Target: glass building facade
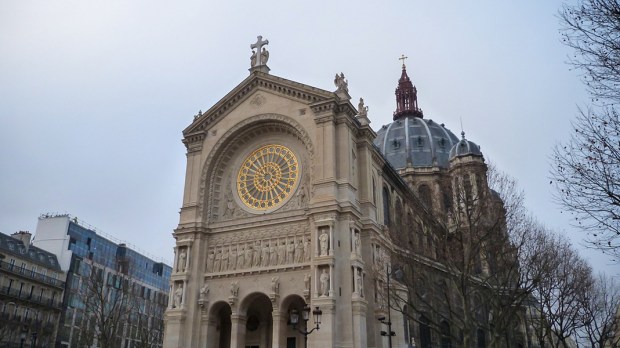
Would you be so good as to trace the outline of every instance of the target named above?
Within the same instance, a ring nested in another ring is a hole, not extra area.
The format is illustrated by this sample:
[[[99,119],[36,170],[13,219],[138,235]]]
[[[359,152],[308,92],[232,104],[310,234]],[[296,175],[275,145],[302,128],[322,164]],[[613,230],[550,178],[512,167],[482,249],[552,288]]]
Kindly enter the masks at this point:
[[[171,267],[163,262],[155,260],[121,243],[116,243],[67,215],[45,216],[40,217],[37,229],[36,239],[42,248],[48,247],[50,251],[60,252],[59,260],[67,269],[66,289],[63,300],[63,314],[61,318],[57,340],[57,347],[155,347],[161,346],[163,331],[163,314],[168,303],[168,296]]]

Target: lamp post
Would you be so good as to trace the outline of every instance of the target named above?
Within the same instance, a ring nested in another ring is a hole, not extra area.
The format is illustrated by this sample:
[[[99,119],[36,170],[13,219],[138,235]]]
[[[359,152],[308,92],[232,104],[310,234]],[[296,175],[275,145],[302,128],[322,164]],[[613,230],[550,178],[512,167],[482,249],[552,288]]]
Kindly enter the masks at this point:
[[[403,273],[400,268],[395,269],[392,274],[390,271],[389,266],[386,266],[386,277],[387,299],[387,316],[388,314],[387,323],[385,316],[381,316],[377,318],[381,323],[387,325],[388,330],[386,331],[381,330],[380,335],[388,337],[388,347],[392,348],[392,336],[396,335],[394,331],[392,331],[391,313],[390,292],[390,278],[392,275],[398,280],[402,279]]]
[[[307,323],[309,319],[311,309],[307,304],[302,310],[301,314],[303,319],[305,323],[305,327],[303,330],[297,327],[299,320],[299,312],[295,309],[290,310],[290,322],[293,327],[293,329],[304,335],[304,348],[307,348],[307,336],[316,330],[319,330],[320,325],[320,321],[322,313],[318,306],[312,311],[314,317],[315,327],[308,331]]]

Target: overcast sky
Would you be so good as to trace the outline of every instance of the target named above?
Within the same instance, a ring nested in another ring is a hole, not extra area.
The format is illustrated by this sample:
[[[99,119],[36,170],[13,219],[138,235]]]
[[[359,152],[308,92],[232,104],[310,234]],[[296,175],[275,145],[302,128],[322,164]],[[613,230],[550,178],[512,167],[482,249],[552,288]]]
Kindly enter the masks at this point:
[[[206,110],[249,75],[250,44],[260,35],[269,40],[271,74],[332,91],[334,73],[344,71],[354,103],[362,96],[370,108],[369,116],[375,129],[390,122],[395,105],[394,92],[400,73],[399,55],[406,54],[409,75],[418,89],[418,101],[426,117],[445,125],[458,135],[462,122],[467,138],[479,144],[487,160],[517,179],[527,198],[527,206],[546,225],[571,235],[570,217],[552,203],[549,175],[551,147],[567,138],[578,105],[587,105],[588,97],[577,73],[564,63],[571,52],[560,43],[558,12],[562,2],[533,0],[521,1],[345,1],[172,1],[162,0],[50,1],[8,0],[0,2],[0,232],[9,234],[19,230],[35,231],[38,215],[50,212],[69,213],[101,230],[171,261],[174,242],[171,233],[178,223],[185,173],[185,153],[181,133],[199,109]],[[583,252],[599,268],[615,274],[620,270],[595,252]]]

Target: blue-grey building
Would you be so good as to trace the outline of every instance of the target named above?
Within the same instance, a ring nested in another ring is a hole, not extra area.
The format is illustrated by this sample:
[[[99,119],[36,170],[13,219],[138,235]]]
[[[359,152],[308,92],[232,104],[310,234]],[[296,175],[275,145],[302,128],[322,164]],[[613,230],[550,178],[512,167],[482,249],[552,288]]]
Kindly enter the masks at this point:
[[[161,345],[163,326],[163,313],[168,303],[168,296],[171,267],[162,261],[146,256],[123,243],[114,241],[112,237],[104,236],[92,227],[67,214],[56,215],[44,214],[39,219],[33,244],[56,255],[62,271],[67,272],[66,289],[63,300],[63,314],[60,321],[56,346],[61,347],[96,347],[101,346],[128,347],[157,347]]]

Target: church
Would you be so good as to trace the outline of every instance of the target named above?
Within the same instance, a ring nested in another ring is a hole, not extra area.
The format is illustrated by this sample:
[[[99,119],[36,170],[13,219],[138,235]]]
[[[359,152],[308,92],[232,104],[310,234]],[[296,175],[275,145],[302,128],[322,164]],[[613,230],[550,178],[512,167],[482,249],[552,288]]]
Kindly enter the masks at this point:
[[[457,220],[452,211],[463,204],[458,195],[481,196],[489,191],[486,178],[486,165],[479,146],[426,117],[418,106],[417,93],[404,64],[396,83],[394,122],[373,131],[366,107],[362,98],[353,105],[344,73],[335,75],[333,92],[269,74],[267,41],[260,37],[252,47],[250,75],[204,113],[199,112],[183,133],[187,154],[185,185],[179,223],[173,234],[176,241],[168,308],[165,315],[164,347],[261,347],[409,347],[461,346],[454,337],[464,336],[451,321],[434,320],[440,316],[406,304],[414,295],[402,277],[412,275],[395,268],[396,264],[447,272],[441,262],[441,239],[433,234],[430,218],[448,222]],[[473,329],[471,346],[486,347],[487,335],[483,325]],[[420,288],[421,298],[427,298],[432,282],[418,274],[411,283]],[[476,258],[479,274],[489,270],[488,260]],[[496,202],[497,196],[485,195]]]

